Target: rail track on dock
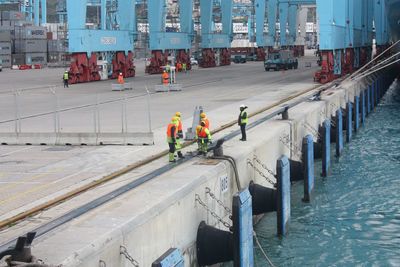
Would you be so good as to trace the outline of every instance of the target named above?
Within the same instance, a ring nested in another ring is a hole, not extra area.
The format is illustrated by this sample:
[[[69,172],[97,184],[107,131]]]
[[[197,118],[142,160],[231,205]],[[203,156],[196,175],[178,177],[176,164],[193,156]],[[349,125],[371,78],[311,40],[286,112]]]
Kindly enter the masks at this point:
[[[64,224],[109,201],[139,186],[196,157],[197,156],[189,156],[173,164],[167,164],[112,191],[66,213],[30,231],[36,232],[36,236],[41,236],[63,224]],[[169,150],[165,150],[156,154],[127,166],[100,179],[78,188],[46,202],[0,222],[0,230],[8,229],[27,218],[58,205],[88,191],[141,167],[145,166],[167,155]],[[332,83],[323,86],[317,85],[289,96],[249,114],[250,118],[254,117],[263,113],[272,111],[253,122],[248,125],[248,130],[282,113],[286,110],[299,104],[327,89],[331,88],[336,85]],[[235,125],[238,121],[234,120],[219,127],[210,132],[213,134],[219,133]],[[5,249],[14,244],[17,237],[5,243],[0,243],[0,251]],[[238,135],[241,131],[238,129],[224,136],[223,139],[229,140]],[[195,141],[188,141],[183,144],[183,148],[193,145]]]

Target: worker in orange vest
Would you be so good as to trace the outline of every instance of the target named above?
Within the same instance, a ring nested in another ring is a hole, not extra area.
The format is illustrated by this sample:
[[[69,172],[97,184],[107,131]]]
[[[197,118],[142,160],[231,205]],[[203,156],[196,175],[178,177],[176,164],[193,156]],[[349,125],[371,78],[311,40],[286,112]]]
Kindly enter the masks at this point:
[[[167,127],[167,140],[169,147],[169,162],[176,162],[175,157],[174,159],[176,148],[177,129],[177,118],[175,117],[173,117]]]
[[[124,78],[122,72],[120,72],[118,76],[118,83],[120,84],[124,84]]]
[[[176,116],[178,122],[177,125],[177,131],[176,144],[175,149],[176,147],[177,154],[179,158],[184,158],[184,157],[181,151],[182,147],[183,133],[181,117],[181,112],[176,112],[175,114],[175,118]]]
[[[210,129],[210,123],[205,113],[203,111],[200,115],[200,120],[205,122],[205,127],[208,129]]]
[[[211,135],[209,129],[205,127],[205,122],[203,121],[201,121],[200,126],[199,124],[196,128],[196,139],[198,143],[198,154],[201,155],[201,154],[206,155],[208,148],[208,143],[211,143]]]
[[[162,82],[164,85],[168,85],[169,83],[169,75],[166,70],[164,70],[162,76]]]

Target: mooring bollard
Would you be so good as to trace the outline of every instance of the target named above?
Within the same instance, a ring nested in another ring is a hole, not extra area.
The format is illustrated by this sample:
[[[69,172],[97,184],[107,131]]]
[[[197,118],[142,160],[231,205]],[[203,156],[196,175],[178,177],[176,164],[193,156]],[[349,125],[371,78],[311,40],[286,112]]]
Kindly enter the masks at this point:
[[[342,151],[344,146],[343,141],[343,120],[342,111],[340,107],[337,111],[336,109],[336,116],[335,120],[336,124],[336,134],[335,132],[336,138],[336,157],[340,157],[342,155]]]
[[[304,167],[304,194],[303,201],[306,202],[310,202],[313,189],[314,189],[314,148],[313,139],[312,135],[308,135],[303,138],[302,147],[303,169]]]
[[[354,132],[357,133],[359,129],[359,125],[360,121],[359,117],[360,113],[360,97],[356,95],[354,98]]]
[[[346,141],[348,144],[351,140],[352,136],[352,113],[353,115],[352,108],[352,104],[349,100],[346,105],[346,113],[347,111],[346,118]]]
[[[282,156],[277,162],[277,193],[278,197],[277,206],[277,229],[278,235],[284,235],[287,233],[290,220],[291,207],[290,204],[290,167],[288,158],[286,156]]]
[[[321,175],[324,177],[328,176],[330,172],[330,120],[325,120],[322,127],[322,171]],[[336,127],[338,127],[337,124]]]

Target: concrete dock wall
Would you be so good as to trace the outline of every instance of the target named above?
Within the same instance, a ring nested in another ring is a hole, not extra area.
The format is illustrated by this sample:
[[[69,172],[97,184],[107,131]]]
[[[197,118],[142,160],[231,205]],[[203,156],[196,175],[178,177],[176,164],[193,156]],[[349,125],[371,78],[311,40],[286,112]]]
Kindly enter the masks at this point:
[[[267,187],[272,187],[271,181],[276,181],[272,174],[276,173],[276,160],[283,154],[295,160],[301,160],[299,151],[303,137],[310,133],[317,142],[319,127],[326,118],[331,118],[339,107],[344,110],[348,101],[353,102],[355,95],[359,95],[360,88],[365,89],[366,81],[360,83],[348,83],[341,87],[328,90],[323,95],[321,101],[304,102],[289,110],[289,120],[275,118],[248,131],[248,142],[240,142],[238,137],[223,144],[224,154],[234,158],[237,165],[239,186],[232,167],[227,161],[212,159],[196,158],[158,177],[114,200],[80,217],[47,235],[36,240],[34,244],[33,254],[48,263],[59,264],[63,266],[99,266],[100,260],[108,266],[130,266],[130,262],[120,254],[120,246],[124,246],[132,257],[142,266],[151,266],[151,263],[171,247],[179,248],[185,257],[185,266],[196,266],[196,234],[199,223],[203,220],[208,224],[224,230],[229,230],[195,199],[200,198],[206,205],[208,209],[214,212],[224,221],[232,224],[225,209],[206,193],[206,187],[227,207],[231,208],[233,195],[240,188],[246,188],[251,180]],[[281,141],[285,136],[289,136],[290,142]],[[270,181],[260,175],[261,171]],[[224,182],[227,177],[228,187]]]

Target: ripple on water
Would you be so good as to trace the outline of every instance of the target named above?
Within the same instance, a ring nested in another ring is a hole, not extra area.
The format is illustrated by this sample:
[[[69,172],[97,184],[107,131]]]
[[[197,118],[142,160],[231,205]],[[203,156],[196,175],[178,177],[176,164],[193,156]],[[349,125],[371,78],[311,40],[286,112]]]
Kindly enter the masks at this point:
[[[400,90],[396,89],[389,92],[386,96],[383,104],[379,105],[376,112],[370,115],[365,126],[353,139],[351,144],[345,148],[343,157],[333,162],[332,169],[332,176],[325,179],[320,177],[316,177],[313,203],[306,204],[301,202],[303,186],[300,182],[292,185],[292,215],[289,233],[285,238],[277,238],[276,233],[276,214],[268,214],[256,227],[257,234],[263,236],[261,243],[276,266],[400,266],[400,178],[399,174],[400,158]],[[268,266],[261,254],[256,250],[256,266]]]

